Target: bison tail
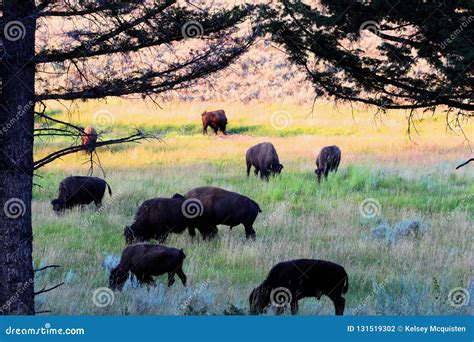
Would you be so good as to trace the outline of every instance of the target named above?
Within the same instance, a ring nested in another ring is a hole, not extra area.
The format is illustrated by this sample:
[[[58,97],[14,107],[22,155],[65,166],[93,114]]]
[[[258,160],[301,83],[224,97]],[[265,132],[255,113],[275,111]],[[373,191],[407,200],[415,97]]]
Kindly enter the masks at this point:
[[[183,249],[180,250],[180,255],[183,260],[184,258],[185,260],[186,256]]]
[[[109,195],[112,196],[112,191],[110,185],[105,181],[106,184],[108,189]]]
[[[345,294],[348,292],[349,286],[348,276],[346,275],[345,279],[345,283],[343,288],[342,293]]]
[[[259,205],[257,204],[259,203],[254,202],[256,201],[251,200],[256,206],[258,210],[259,213],[262,212],[262,211]]]

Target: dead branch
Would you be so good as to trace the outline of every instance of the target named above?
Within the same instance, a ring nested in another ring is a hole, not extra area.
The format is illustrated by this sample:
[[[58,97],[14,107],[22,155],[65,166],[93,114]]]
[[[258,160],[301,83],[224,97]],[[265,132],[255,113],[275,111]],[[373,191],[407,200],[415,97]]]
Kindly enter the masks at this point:
[[[45,293],[49,292],[65,284],[64,282],[63,282],[49,288],[43,287],[43,289],[39,291],[35,292],[34,291],[34,296],[36,296]]]
[[[473,161],[474,161],[474,158],[472,158],[463,163],[457,166],[456,169],[458,169],[468,164]]]
[[[34,171],[53,161],[66,155],[79,152],[80,151],[85,150],[89,147],[82,145],[77,146],[73,146],[62,149],[50,154],[43,158],[34,162]],[[152,135],[146,134],[138,130],[136,133],[127,137],[96,142],[95,147],[97,148],[103,146],[111,145],[115,144],[135,142],[142,140],[154,139],[161,140],[159,137]]]
[[[49,265],[38,269],[34,269],[34,272],[37,272],[45,270],[49,268],[58,268],[61,266],[57,265]]]

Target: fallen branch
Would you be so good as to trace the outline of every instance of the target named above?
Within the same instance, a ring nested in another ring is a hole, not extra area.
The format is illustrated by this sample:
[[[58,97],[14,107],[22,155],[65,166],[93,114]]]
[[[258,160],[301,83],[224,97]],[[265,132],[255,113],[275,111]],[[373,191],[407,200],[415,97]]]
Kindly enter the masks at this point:
[[[464,166],[473,161],[474,161],[474,158],[472,158],[463,163],[457,166],[456,169],[458,169]]]

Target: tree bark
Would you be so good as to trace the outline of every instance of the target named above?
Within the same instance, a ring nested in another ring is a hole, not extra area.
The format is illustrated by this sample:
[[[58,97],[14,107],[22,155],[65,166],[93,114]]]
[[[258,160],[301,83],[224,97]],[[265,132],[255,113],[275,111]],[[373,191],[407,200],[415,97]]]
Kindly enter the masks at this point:
[[[0,104],[0,314],[21,315],[34,314],[34,276],[32,260],[32,233],[31,212],[33,161],[34,91],[35,66],[33,62],[35,50],[35,32],[36,22],[33,15],[35,8],[34,0],[3,0],[3,13],[1,29],[2,47],[2,62],[0,66],[1,85]]]

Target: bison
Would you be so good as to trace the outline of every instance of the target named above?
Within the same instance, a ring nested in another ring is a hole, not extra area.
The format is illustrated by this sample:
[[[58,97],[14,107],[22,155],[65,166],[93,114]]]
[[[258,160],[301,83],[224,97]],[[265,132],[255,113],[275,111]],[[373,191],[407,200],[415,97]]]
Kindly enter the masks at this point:
[[[348,275],[343,267],[332,262],[312,259],[299,259],[278,263],[272,268],[264,282],[252,291],[249,298],[250,310],[251,314],[262,314],[270,304],[276,307],[276,314],[282,314],[286,306],[290,304],[291,312],[294,316],[298,311],[298,301],[303,298],[310,297],[315,297],[319,300],[323,294],[329,297],[335,305],[335,315],[343,315],[345,304],[345,300],[343,295],[347,293],[349,285],[348,280]]]
[[[134,242],[140,242],[155,239],[160,242],[164,242],[170,233],[174,233],[181,234],[191,223],[190,219],[183,214],[183,208],[184,198],[156,198],[145,201],[138,209],[135,215],[134,222],[131,226],[127,226],[124,231],[125,240],[128,245]]]
[[[83,132],[82,136],[81,137],[81,144],[86,148],[86,152],[91,153],[95,150],[97,140],[98,136],[97,131],[92,127],[86,127]]]
[[[201,114],[202,118],[203,130],[203,134],[207,134],[207,129],[209,125],[213,129],[215,134],[217,135],[219,130],[225,135],[226,135],[227,118],[225,114],[224,110],[217,110],[215,111],[206,111]]]
[[[109,279],[109,287],[114,290],[122,290],[123,286],[128,278],[130,273],[135,276],[140,284],[154,285],[153,276],[157,276],[168,273],[168,287],[172,286],[175,282],[174,277],[176,273],[185,287],[187,278],[182,269],[183,262],[186,257],[182,249],[172,248],[156,244],[143,243],[127,246],[123,251],[119,265],[111,271]]]
[[[257,203],[251,199],[243,195],[215,187],[205,186],[192,189],[184,195],[175,194],[173,198],[185,198],[184,210],[184,214],[192,218],[190,234],[193,235],[193,228],[198,228],[204,238],[213,238],[217,233],[217,225],[225,225],[230,226],[230,229],[240,224],[244,225],[247,238],[255,238],[255,231],[253,228],[253,224],[258,214],[262,211]]]
[[[246,154],[247,176],[249,176],[252,165],[256,176],[260,172],[260,178],[268,180],[270,175],[280,174],[283,166],[280,162],[275,148],[272,144],[268,142],[264,142],[256,145],[249,148]]]
[[[341,151],[337,146],[333,145],[334,146],[327,146],[322,148],[319,154],[316,159],[316,164],[317,168],[315,172],[317,176],[318,183],[320,183],[322,174],[326,179],[330,171],[338,172],[337,171],[341,158]]]
[[[52,200],[53,210],[56,212],[60,212],[67,208],[69,209],[75,206],[87,205],[94,202],[97,207],[101,206],[102,199],[104,195],[106,187],[108,188],[109,195],[112,195],[112,191],[109,185],[105,180],[95,177],[71,176],[62,180],[59,186],[59,194],[57,199]]]

